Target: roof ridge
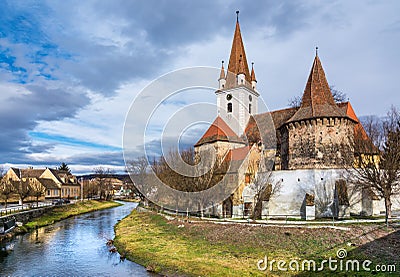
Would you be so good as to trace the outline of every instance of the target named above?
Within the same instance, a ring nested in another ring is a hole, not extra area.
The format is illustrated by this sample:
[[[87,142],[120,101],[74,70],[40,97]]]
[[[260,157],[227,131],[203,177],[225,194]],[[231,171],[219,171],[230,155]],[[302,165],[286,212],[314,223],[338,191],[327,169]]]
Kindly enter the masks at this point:
[[[244,143],[243,139],[240,138],[229,126],[220,116],[217,116],[213,123],[210,126],[199,140],[194,146],[199,146],[206,143],[209,143],[217,141],[227,141],[231,142]]]

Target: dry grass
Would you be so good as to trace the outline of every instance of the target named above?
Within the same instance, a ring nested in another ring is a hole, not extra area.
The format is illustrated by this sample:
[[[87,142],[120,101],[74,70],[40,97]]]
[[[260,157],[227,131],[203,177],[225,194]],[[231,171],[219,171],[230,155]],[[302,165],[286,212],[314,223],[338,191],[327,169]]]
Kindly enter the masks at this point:
[[[28,230],[49,225],[61,220],[77,215],[99,210],[115,207],[121,205],[121,204],[111,201],[103,201],[89,200],[91,201],[77,202],[76,204],[72,204],[58,207],[55,208],[50,212],[27,223],[25,226]]]
[[[326,228],[295,228],[264,226],[266,227],[235,224],[224,225],[201,221],[183,222],[175,220],[169,221],[159,215],[151,213],[135,211],[116,226],[117,237],[115,241],[120,253],[125,254],[128,258],[145,266],[152,271],[160,272],[172,276],[180,275],[191,276],[265,276],[266,272],[260,272],[257,268],[256,263],[266,255],[272,259],[289,261],[291,259],[314,259],[318,261],[331,257],[336,257],[336,251],[340,248],[346,248],[352,258],[365,258],[366,253],[360,246],[365,246],[373,240],[393,233],[393,229],[385,230],[380,226],[351,226],[351,230],[341,230]],[[393,262],[392,258],[399,254],[399,250],[394,254],[384,247],[379,251],[392,253],[388,258]],[[378,262],[379,258],[373,261]]]

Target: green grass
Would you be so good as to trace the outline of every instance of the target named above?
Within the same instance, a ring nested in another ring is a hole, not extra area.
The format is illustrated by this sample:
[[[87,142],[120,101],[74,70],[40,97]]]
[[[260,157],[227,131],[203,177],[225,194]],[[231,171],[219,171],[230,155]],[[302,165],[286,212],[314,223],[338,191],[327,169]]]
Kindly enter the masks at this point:
[[[77,215],[99,210],[120,206],[121,204],[111,201],[103,201],[89,200],[91,201],[78,202],[74,204],[67,205],[54,208],[52,211],[31,221],[24,225],[27,230],[31,230],[37,228],[49,225],[67,218]]]
[[[135,211],[116,225],[116,233],[115,244],[121,254],[125,254],[127,258],[145,266],[152,271],[172,276],[178,275],[191,276],[266,276],[279,276],[279,271],[266,271],[258,271],[256,262],[268,255],[269,259],[284,260],[288,262],[292,259],[314,259],[318,262],[331,257],[336,259],[336,251],[341,248],[345,248],[349,254],[350,259],[363,259],[371,257],[354,245],[361,245],[363,236],[380,231],[382,236],[392,233],[393,229],[388,231],[376,225],[378,230],[370,226],[352,226],[350,230],[340,230],[325,228],[294,228],[269,226],[265,227],[231,224],[225,225],[199,221],[194,221],[190,223],[174,220],[168,221],[160,215],[152,213]],[[381,256],[377,259],[373,259],[374,264],[384,261],[394,263],[393,256],[385,257]],[[337,272],[323,271],[319,276],[338,275]],[[286,275],[302,274],[302,272],[295,272],[287,271]],[[356,276],[368,276],[371,274],[364,272]],[[351,246],[347,246],[349,242],[355,243]],[[379,249],[385,251],[391,251],[386,249]],[[307,277],[310,272],[305,272]],[[343,271],[342,276],[346,276]]]

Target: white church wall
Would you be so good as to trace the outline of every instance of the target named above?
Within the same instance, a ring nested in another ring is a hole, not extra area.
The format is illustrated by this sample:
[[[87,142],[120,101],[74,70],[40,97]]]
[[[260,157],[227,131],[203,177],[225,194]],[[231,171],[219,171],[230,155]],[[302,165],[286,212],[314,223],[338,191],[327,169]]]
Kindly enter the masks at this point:
[[[279,191],[274,195],[272,195],[268,204],[268,208],[269,216],[289,215],[295,217],[301,217],[301,211],[306,193],[314,194],[314,177],[310,170],[295,170],[291,171],[275,171],[271,176],[273,187],[279,182],[280,187]]]
[[[280,183],[280,189],[276,194],[271,196],[270,201],[266,201],[263,205],[264,213],[267,212],[270,217],[286,215],[284,216],[300,217],[305,216],[306,211],[305,200],[306,193],[310,194],[315,196],[315,217],[328,217],[332,216],[335,210],[340,216],[347,217],[351,213],[358,214],[362,211],[361,199],[361,195],[356,186],[348,183],[348,194],[350,205],[349,207],[340,206],[336,203],[334,194],[336,181],[340,179],[348,180],[346,170],[334,169],[304,169],[306,170],[274,171],[271,176],[271,183],[274,184]],[[243,198],[250,200],[254,195],[254,191],[249,187],[243,191]]]
[[[400,214],[400,194],[396,194],[392,196],[392,211],[394,212],[398,212],[395,214]]]
[[[372,206],[373,214],[371,215],[375,216],[384,215],[385,213],[385,202],[383,198],[379,200],[373,200],[372,202]],[[392,209],[393,211],[393,208]]]

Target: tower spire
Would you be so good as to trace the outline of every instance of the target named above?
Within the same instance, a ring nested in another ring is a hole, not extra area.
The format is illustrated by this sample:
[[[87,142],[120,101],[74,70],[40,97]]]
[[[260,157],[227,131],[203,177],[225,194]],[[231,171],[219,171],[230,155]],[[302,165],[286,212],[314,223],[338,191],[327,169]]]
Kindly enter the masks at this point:
[[[249,83],[251,82],[251,78],[248,65],[245,51],[240,29],[239,18],[238,20],[239,11],[236,11],[237,17],[236,25],[233,39],[231,51],[229,60],[228,69],[226,80],[226,87],[229,88],[235,87],[236,83],[236,77],[240,69],[245,76],[245,80]]]
[[[288,122],[297,121],[313,118],[322,117],[346,117],[343,113],[338,107],[335,102],[325,75],[325,73],[318,55],[316,55],[314,59],[313,63],[306,86],[304,92],[300,108]]]
[[[225,79],[225,71],[224,66],[224,62],[222,59],[222,64],[220,74],[219,80],[224,79]]]
[[[254,62],[250,63],[252,64],[251,76],[251,80],[252,82],[255,81],[256,83],[256,78],[254,68]]]

